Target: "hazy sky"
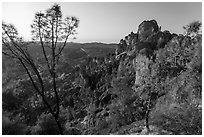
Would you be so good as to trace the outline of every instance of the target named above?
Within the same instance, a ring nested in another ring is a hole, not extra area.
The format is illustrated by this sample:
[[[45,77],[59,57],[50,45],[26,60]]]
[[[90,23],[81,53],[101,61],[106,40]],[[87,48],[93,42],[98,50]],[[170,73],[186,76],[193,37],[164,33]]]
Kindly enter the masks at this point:
[[[123,38],[132,31],[136,32],[140,23],[144,20],[148,20],[155,19],[163,30],[168,30],[173,33],[183,33],[182,25],[183,26],[193,21],[198,20],[202,21],[202,3],[162,3],[156,2],[152,3],[148,2],[141,3],[135,2],[119,2],[115,3],[115,2],[109,3],[111,2],[103,3],[99,2],[95,3],[85,3],[79,2],[75,3],[71,2],[59,2],[62,9],[63,17],[68,16],[74,16],[78,17],[80,21],[79,28],[78,28],[75,42],[91,42],[95,41],[109,43],[114,42],[118,43],[121,38]],[[29,40],[31,39],[31,30],[30,25],[33,21],[35,12],[40,11],[44,11],[52,6],[53,3],[43,2],[21,3],[7,2],[3,2],[2,5],[2,20],[8,23],[14,24],[18,30],[20,34],[24,39]]]

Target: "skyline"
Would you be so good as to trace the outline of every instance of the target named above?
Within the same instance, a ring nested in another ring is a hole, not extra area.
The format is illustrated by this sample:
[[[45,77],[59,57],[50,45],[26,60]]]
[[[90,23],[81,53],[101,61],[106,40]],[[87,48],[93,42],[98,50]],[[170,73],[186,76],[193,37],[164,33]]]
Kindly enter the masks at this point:
[[[197,21],[198,20],[202,22],[202,2],[196,2],[192,3],[187,2],[183,3],[183,2],[127,2],[96,2],[98,3],[90,2],[57,2],[61,6],[63,17],[68,16],[75,16],[80,19],[79,27],[77,30],[78,34],[76,36],[77,39],[71,41],[80,43],[87,42],[117,43],[123,38],[131,32],[137,32],[138,26],[142,21],[147,20],[155,19],[162,30],[168,30],[172,33],[183,34],[183,26],[193,21]],[[54,2],[2,2],[2,20],[15,26],[19,32],[20,35],[26,40],[31,40],[31,30],[30,26],[34,18],[34,14],[39,11],[43,12],[54,4]]]

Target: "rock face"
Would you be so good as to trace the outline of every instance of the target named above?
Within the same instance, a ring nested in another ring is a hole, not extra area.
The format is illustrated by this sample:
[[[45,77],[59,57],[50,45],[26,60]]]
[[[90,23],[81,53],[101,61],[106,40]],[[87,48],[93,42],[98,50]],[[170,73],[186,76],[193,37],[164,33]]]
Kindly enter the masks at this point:
[[[138,32],[138,37],[139,41],[145,41],[148,37],[154,33],[158,32],[159,31],[159,27],[156,21],[155,20],[152,20],[148,21],[143,21],[139,26],[138,30],[137,34]]]
[[[141,51],[139,50],[143,50],[141,53],[144,55],[144,51],[147,52],[146,53],[146,57],[147,55],[148,59],[153,52],[153,51],[158,49],[160,48],[164,48],[164,47],[175,35],[170,33],[169,31],[161,31],[156,21],[154,20],[146,20],[142,22],[138,27],[137,33],[132,32],[126,36],[125,37],[125,38],[120,40],[120,42],[117,47],[116,51],[116,55],[118,55],[121,53],[125,52],[129,53],[131,52],[135,54],[136,53]],[[150,53],[151,50],[152,52],[152,53]]]
[[[138,55],[134,60],[133,58],[133,62],[136,74],[135,79],[135,84],[134,86],[135,88],[143,83],[142,79],[143,77],[144,76],[149,74],[149,65],[151,61],[150,59],[143,55]]]

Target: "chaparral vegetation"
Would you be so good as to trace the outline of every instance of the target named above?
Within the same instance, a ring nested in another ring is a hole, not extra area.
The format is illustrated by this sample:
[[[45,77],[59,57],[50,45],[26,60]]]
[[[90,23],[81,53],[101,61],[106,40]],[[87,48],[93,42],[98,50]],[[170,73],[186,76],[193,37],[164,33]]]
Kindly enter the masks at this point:
[[[33,22],[31,26],[33,41],[28,42],[19,37],[17,29],[13,25],[3,22],[2,27],[2,115],[2,134],[7,135],[57,135],[61,134],[74,135],[115,135],[126,134],[147,135],[152,134],[163,135],[202,135],[202,41],[201,22],[197,21],[188,24],[184,24],[184,34],[174,34],[167,30],[163,31],[156,20],[146,20],[140,23],[136,32],[131,32],[117,43],[119,44],[87,43],[81,44],[68,42],[70,38],[74,38],[78,27],[80,27],[79,19],[73,16],[64,18],[62,14],[60,5],[55,4],[45,12],[39,12],[35,14]]]

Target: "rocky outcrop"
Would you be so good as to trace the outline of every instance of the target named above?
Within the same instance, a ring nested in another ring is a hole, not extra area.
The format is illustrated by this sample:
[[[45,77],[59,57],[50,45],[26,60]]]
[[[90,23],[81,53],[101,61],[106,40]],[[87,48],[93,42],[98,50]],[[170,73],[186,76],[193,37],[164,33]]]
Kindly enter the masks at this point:
[[[124,52],[137,54],[138,53],[142,50],[141,54],[146,55],[149,59],[152,54],[153,54],[154,50],[158,50],[160,48],[164,48],[165,45],[175,36],[176,36],[175,34],[171,34],[170,32],[165,30],[165,31],[162,32],[159,27],[156,21],[154,20],[146,20],[142,22],[138,27],[137,33],[132,32],[126,36],[125,35],[124,41],[122,38],[116,49],[116,55],[119,55]],[[144,52],[145,50],[145,53]]]
[[[138,40],[141,41],[145,41],[148,37],[154,33],[155,33],[159,31],[159,27],[156,21],[154,20],[146,21],[146,20],[144,21],[140,24],[137,32],[138,36]]]
[[[131,46],[131,48],[127,48],[120,56],[119,60],[120,64],[118,69],[117,78],[127,79],[134,75],[131,80],[133,80],[133,85],[128,83],[128,88],[121,86],[126,94],[130,86],[135,94],[139,95],[140,99],[145,100],[146,103],[149,95],[150,96],[151,104],[151,111],[149,115],[149,122],[150,132],[146,129],[145,124],[140,126],[137,125],[130,128],[128,127],[124,129],[119,129],[119,132],[113,134],[132,134],[141,135],[182,134],[201,134],[201,106],[201,84],[202,62],[201,58],[202,56],[201,51],[202,42],[197,39],[193,39],[187,36],[172,34],[168,30],[163,31],[159,28],[157,22],[153,20],[148,21],[144,21],[139,25],[137,33],[131,32],[125,39],[127,46]],[[133,68],[134,74],[132,73],[128,74],[130,68]],[[124,84],[128,82],[120,82]]]
[[[118,74],[121,74],[128,66],[125,65],[127,61],[127,57],[129,62],[134,62],[131,64],[133,64],[135,71],[136,74],[135,79],[135,87],[141,83],[141,79],[142,75],[148,71],[149,62],[153,61],[154,59],[154,51],[165,47],[165,46],[175,35],[172,34],[168,31],[161,31],[161,28],[160,28],[155,20],[144,20],[138,27],[137,33],[131,32],[129,35],[125,36],[125,40],[121,39],[120,43],[118,44],[118,48],[116,49],[117,57],[120,61],[119,69],[118,70]]]

